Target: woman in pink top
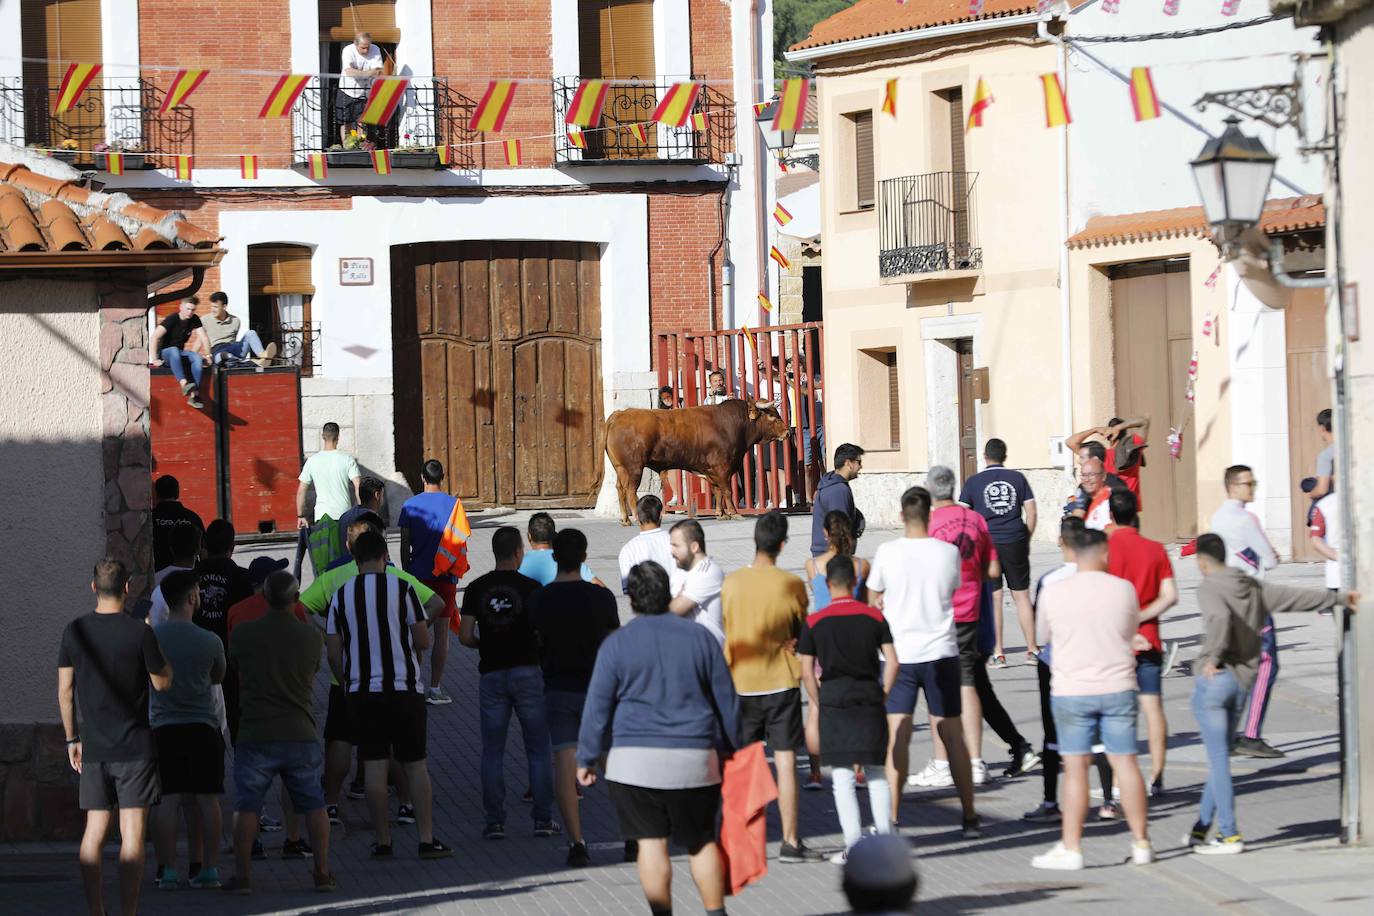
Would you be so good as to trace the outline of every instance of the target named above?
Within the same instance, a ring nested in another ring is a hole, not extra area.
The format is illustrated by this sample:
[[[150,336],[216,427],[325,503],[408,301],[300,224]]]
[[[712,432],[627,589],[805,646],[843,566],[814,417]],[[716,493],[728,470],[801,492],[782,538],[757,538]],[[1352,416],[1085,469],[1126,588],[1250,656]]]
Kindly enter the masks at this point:
[[[1133,585],[1107,573],[1107,536],[1100,531],[1085,528],[1074,540],[1077,573],[1048,587],[1038,600],[1037,643],[1052,646],[1051,704],[1058,737],[1058,749],[1064,765],[1062,840],[1048,851],[1032,859],[1032,866],[1043,869],[1082,870],[1081,836],[1088,806],[1088,773],[1093,743],[1104,743],[1133,837],[1132,862],[1140,866],[1155,861],[1148,835],[1145,790],[1137,759],[1137,690],[1134,642],[1139,624],[1139,608]]]

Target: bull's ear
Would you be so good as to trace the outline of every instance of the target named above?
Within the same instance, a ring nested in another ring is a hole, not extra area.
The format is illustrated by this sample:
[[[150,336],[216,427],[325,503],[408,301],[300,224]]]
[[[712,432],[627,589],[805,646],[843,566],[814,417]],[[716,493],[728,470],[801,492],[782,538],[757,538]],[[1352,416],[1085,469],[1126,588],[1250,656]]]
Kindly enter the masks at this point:
[[[758,405],[755,401],[751,400],[748,403],[748,419],[752,421],[757,419],[759,411],[758,410]]]

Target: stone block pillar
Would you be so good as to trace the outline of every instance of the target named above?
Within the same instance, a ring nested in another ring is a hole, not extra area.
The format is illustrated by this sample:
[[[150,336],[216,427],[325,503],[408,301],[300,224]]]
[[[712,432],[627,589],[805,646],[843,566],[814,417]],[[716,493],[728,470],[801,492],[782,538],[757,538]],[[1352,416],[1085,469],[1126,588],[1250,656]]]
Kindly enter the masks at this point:
[[[107,553],[125,562],[131,573],[129,592],[132,600],[150,595],[153,567],[151,509],[153,505],[151,471],[149,354],[148,350],[146,291],[141,288],[116,287],[102,291],[100,299],[100,352],[103,459]]]

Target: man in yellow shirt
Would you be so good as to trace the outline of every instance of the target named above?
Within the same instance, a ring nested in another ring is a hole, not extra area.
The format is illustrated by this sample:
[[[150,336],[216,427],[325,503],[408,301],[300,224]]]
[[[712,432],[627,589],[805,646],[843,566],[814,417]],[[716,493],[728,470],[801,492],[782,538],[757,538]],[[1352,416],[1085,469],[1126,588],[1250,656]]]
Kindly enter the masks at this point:
[[[777,773],[783,839],[778,860],[783,863],[822,861],[823,855],[803,845],[798,832],[798,784],[795,766],[795,748],[804,743],[800,683],[800,663],[794,649],[807,614],[809,599],[803,580],[777,567],[777,560],[787,540],[787,519],[775,510],[757,519],[754,534],[756,553],[752,565],[726,576],[721,592],[725,657],[740,699],[742,731],[741,747],[763,739],[772,750]]]

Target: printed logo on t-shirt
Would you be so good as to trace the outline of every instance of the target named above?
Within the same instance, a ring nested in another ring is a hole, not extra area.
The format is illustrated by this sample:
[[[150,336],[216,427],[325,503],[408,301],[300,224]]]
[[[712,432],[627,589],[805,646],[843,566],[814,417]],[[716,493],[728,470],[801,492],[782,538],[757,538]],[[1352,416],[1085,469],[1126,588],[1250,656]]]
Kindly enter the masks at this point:
[[[984,487],[983,496],[983,501],[986,507],[994,514],[1000,516],[1010,514],[1016,509],[1017,501],[1017,495],[1014,486],[1006,481],[997,480],[989,483]]]
[[[522,608],[522,599],[518,590],[509,586],[498,585],[490,588],[484,598],[481,624],[489,629],[502,629],[512,626],[516,621]]]

